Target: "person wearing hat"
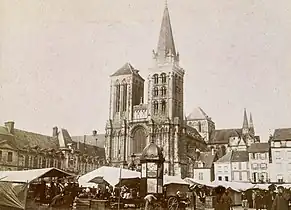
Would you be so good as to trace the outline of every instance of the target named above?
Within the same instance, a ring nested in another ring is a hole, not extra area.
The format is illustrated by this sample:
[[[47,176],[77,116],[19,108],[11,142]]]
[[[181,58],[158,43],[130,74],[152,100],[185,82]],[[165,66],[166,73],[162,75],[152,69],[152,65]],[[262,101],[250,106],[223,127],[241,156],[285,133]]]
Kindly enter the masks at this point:
[[[288,210],[289,200],[290,199],[289,196],[286,195],[286,193],[284,193],[284,187],[282,186],[280,186],[276,189],[278,189],[278,193],[275,198],[273,202],[272,209],[273,210]]]

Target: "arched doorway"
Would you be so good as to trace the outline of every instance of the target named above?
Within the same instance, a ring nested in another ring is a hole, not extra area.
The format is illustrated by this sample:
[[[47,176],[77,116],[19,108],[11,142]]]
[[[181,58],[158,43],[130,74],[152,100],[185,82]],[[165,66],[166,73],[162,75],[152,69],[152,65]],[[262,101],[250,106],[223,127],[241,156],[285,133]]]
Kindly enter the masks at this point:
[[[136,127],[138,128],[134,129],[132,137],[132,153],[138,154],[142,152],[146,145],[147,139],[147,137],[145,129],[142,127]]]

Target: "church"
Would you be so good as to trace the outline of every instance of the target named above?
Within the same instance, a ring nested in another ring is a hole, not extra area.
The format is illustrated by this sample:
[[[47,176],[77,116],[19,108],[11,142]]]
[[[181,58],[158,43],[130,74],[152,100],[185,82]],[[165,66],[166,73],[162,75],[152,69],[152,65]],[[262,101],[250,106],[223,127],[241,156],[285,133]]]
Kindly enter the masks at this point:
[[[137,162],[145,146],[152,141],[156,143],[162,150],[165,158],[164,173],[168,175],[191,176],[191,161],[195,159],[196,151],[203,151],[207,149],[207,145],[205,141],[196,129],[188,125],[184,113],[184,79],[185,71],[179,64],[180,56],[175,46],[174,40],[168,7],[166,6],[164,10],[158,42],[157,49],[152,52],[154,63],[149,69],[149,74],[147,80],[141,77],[138,70],[129,63],[127,63],[110,76],[111,80],[110,91],[110,110],[109,119],[106,124],[105,143],[105,150],[107,163],[114,166],[128,167],[131,161],[132,154],[135,154]],[[147,93],[147,101],[144,101],[145,95]],[[146,81],[148,88],[144,89]]]

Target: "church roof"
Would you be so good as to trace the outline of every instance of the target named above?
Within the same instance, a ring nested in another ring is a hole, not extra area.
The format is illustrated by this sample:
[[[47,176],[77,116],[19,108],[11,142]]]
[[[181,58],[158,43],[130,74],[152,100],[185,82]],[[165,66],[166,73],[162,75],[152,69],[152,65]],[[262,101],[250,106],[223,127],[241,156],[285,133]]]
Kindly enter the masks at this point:
[[[247,116],[246,109],[244,109],[244,115],[243,124],[243,128],[249,128],[249,126]]]
[[[126,63],[119,69],[113,74],[111,76],[129,75],[134,74],[140,76],[139,73],[139,71],[133,67],[130,63],[126,62],[128,63]]]
[[[208,119],[208,116],[201,107],[197,107],[193,109],[193,110],[187,117],[188,120],[195,120]]]
[[[242,135],[242,129],[218,129],[213,131],[210,137],[209,143],[212,144],[228,144],[229,142],[229,138],[232,137],[241,137]]]

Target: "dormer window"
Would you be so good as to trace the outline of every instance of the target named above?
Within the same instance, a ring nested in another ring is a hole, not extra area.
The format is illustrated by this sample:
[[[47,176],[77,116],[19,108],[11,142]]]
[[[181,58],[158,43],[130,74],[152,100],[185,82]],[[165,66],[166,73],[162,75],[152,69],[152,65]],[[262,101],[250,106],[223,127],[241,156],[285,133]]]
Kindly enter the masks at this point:
[[[286,141],[281,141],[281,145],[282,147],[286,147]]]
[[[201,161],[198,162],[198,167],[201,168],[205,167],[204,166],[204,163]]]

